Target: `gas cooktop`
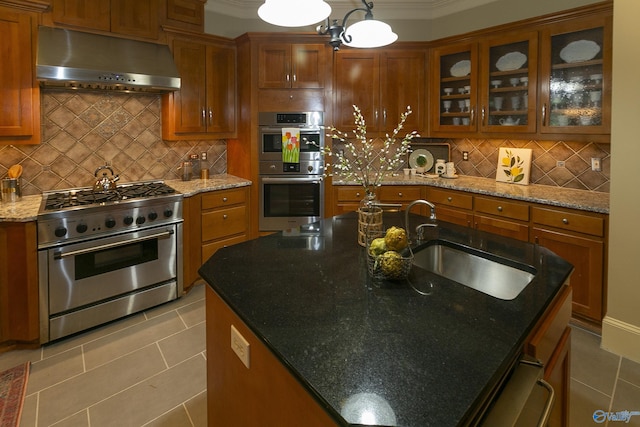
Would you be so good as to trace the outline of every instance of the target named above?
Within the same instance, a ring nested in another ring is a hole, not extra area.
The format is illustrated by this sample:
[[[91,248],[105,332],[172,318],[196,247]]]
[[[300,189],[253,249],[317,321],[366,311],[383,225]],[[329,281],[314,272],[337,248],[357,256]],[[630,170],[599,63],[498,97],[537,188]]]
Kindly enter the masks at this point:
[[[155,181],[117,185],[115,190],[100,192],[94,192],[92,188],[71,189],[55,192],[43,193],[43,204],[40,211],[56,211],[68,208],[96,205],[102,205],[111,202],[117,202],[125,200],[155,197],[174,194],[175,190],[162,182]]]

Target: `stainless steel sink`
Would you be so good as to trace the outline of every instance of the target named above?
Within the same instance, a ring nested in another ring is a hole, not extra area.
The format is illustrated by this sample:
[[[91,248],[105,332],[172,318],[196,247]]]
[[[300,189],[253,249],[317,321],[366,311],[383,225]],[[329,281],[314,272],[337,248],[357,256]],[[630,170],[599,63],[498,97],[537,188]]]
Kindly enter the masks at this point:
[[[476,253],[471,249],[450,242],[436,241],[414,249],[414,258],[413,265],[489,295],[502,300],[511,300],[517,297],[535,277],[535,269],[525,265],[519,265],[502,258],[487,255],[480,252]]]

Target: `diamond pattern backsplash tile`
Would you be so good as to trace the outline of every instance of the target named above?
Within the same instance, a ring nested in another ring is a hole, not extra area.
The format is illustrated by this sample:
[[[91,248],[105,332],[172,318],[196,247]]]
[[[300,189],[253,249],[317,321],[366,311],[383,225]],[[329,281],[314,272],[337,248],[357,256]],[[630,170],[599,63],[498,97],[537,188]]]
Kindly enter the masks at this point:
[[[191,154],[207,153],[210,174],[226,173],[226,141],[163,141],[161,137],[161,104],[159,95],[47,90],[42,92],[43,130],[42,144],[36,145],[0,146],[0,177],[5,176],[9,167],[14,164],[21,164],[23,168],[23,194],[29,195],[51,190],[91,186],[95,180],[94,172],[100,166],[109,164],[122,182],[157,179],[179,179],[178,168],[181,162],[187,160]]]
[[[452,139],[444,141],[450,144],[451,150],[451,158],[459,172],[464,175],[484,177],[495,179],[498,156],[498,150],[501,146],[516,148],[532,148],[532,155],[531,184],[541,184],[569,188],[595,191],[608,193],[610,185],[610,167],[611,153],[609,144],[560,141],[494,140]],[[591,161],[593,157],[600,158],[602,167],[600,172],[591,171]],[[469,155],[469,161],[463,161],[463,151],[467,151]]]

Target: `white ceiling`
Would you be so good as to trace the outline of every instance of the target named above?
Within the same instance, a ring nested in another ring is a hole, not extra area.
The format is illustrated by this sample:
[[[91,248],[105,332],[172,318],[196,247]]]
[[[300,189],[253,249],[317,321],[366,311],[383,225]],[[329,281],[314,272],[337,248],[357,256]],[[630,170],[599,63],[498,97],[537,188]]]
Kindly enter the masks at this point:
[[[420,20],[437,18],[496,1],[498,0],[368,0],[373,2],[374,6],[373,10],[375,18],[394,19],[415,19]],[[257,19],[257,10],[264,0],[208,0],[205,6],[207,10],[225,15],[246,19]],[[358,7],[363,7],[361,0],[326,0],[332,7],[331,19],[340,19],[349,11]]]

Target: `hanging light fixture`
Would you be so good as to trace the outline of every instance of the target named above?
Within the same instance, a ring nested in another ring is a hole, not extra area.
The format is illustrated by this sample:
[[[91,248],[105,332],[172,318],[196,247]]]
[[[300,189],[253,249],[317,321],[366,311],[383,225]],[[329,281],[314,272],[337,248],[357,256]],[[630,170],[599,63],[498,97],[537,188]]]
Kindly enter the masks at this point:
[[[373,2],[362,1],[364,8],[357,8],[348,12],[342,20],[342,25],[338,24],[338,20],[331,21],[328,17],[325,25],[319,25],[317,28],[318,34],[330,36],[329,44],[337,51],[342,44],[352,47],[361,48],[374,48],[388,45],[396,41],[398,37],[392,30],[390,26],[384,22],[373,19],[372,8],[373,10]],[[365,12],[365,19],[346,28],[347,19],[356,11],[361,11]]]
[[[265,0],[265,3],[259,7],[258,12],[259,17],[266,22],[274,25],[286,27],[297,27],[311,25],[328,18],[331,12],[331,7],[323,0]]]

